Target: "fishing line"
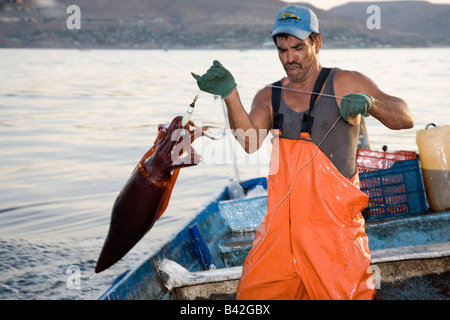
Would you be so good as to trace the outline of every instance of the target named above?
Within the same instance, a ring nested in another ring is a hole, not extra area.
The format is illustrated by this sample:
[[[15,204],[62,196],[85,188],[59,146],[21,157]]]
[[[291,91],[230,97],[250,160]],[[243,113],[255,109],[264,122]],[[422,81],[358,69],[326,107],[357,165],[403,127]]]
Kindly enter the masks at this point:
[[[317,146],[310,160],[307,161],[304,165],[300,167],[296,173],[292,184],[285,196],[279,202],[271,215],[271,218],[263,237],[248,260],[250,263],[254,256],[258,251],[264,242],[270,230],[275,214],[280,206],[287,198],[290,194],[296,182],[298,176],[301,171],[313,161],[319,151],[320,147],[337,124],[342,117],[340,114],[331,127],[324,136]],[[344,96],[338,96],[324,93],[279,86],[272,84],[268,84],[264,87],[278,88],[289,91],[310,94],[337,99],[338,100],[342,100]],[[233,154],[233,166],[235,174],[238,182],[239,180],[239,174],[237,166],[235,162],[235,157],[232,143],[230,142],[231,147]],[[228,119],[225,104],[223,99],[221,99],[221,102],[227,129],[229,129]],[[246,283],[245,282],[247,272],[243,270],[243,274],[245,272],[242,284]],[[353,101],[359,101],[348,97],[346,99]],[[240,295],[240,291],[237,295],[237,299]],[[252,84],[259,85],[255,83],[247,82]],[[242,290],[243,284],[240,289]],[[189,117],[192,112],[190,112]]]
[[[273,84],[269,84],[265,87],[279,88],[283,90],[286,90],[295,92],[311,94],[315,94],[321,96],[333,98],[341,100],[343,99],[343,97],[334,95],[311,91],[290,88],[281,86],[277,86]],[[239,181],[239,171],[235,162],[236,162],[235,156],[233,148],[233,144],[230,140],[230,146],[232,150],[233,154],[233,167],[235,175],[236,180]],[[225,121],[226,126],[229,131],[229,127],[227,114],[224,99],[221,99],[222,107],[224,115]],[[334,127],[339,119],[340,118],[338,118],[335,123],[330,130],[325,136],[324,139],[328,136],[328,134]],[[358,101],[360,100],[350,99],[352,98],[347,98],[349,100]],[[319,146],[323,143],[323,139],[319,144]],[[255,84],[256,86],[256,83],[248,82],[247,83]],[[214,98],[218,97],[215,94]]]
[[[231,135],[226,135],[229,137],[228,140],[230,144],[230,148],[232,153],[233,159],[233,168],[236,182],[240,182],[239,171],[239,170],[236,163],[236,155],[234,151],[234,147],[233,142],[230,136]],[[221,102],[225,120],[226,127],[229,133],[230,129],[229,122],[228,120],[226,108],[225,104],[224,99],[221,99]]]
[[[312,94],[328,97],[330,97],[342,100],[343,97],[334,95],[326,94],[318,92],[303,90],[299,89],[295,89],[281,86],[278,86],[271,84],[267,85],[265,86],[267,86],[275,88],[279,88],[283,90],[286,90],[296,92]],[[349,100],[353,100],[355,99],[351,99]]]
[[[260,248],[264,242],[270,230],[273,220],[275,214],[280,206],[287,198],[291,192],[296,182],[298,176],[301,170],[311,163],[317,154],[322,144],[323,143],[342,117],[343,116],[339,116],[320,142],[314,152],[310,160],[307,161],[304,165],[300,167],[296,173],[292,184],[290,188],[284,197],[280,201],[275,208],[271,216],[270,222],[262,239],[259,243],[255,250],[250,257],[248,261],[251,262],[252,258]],[[241,289],[241,291],[245,282],[246,272],[243,279],[243,283]],[[237,299],[240,295],[240,291],[237,295]],[[243,272],[244,274],[244,269]]]
[[[334,95],[311,91],[306,90],[296,89],[281,86],[277,86],[273,84],[268,84],[267,87],[277,88],[294,92],[304,93],[311,94],[315,94],[321,96],[333,98],[341,100],[343,99],[343,97]],[[235,162],[236,162],[235,156],[233,148],[233,144],[230,140],[230,146],[232,150],[233,154],[233,167],[235,175],[236,181],[240,181],[239,176],[239,171]],[[221,99],[222,107],[224,115],[225,121],[226,126],[229,131],[229,127],[227,114],[224,99]],[[357,101],[359,101],[351,98],[346,98],[349,100]],[[334,127],[336,125],[332,125],[334,126],[329,130],[331,131]],[[329,132],[325,135],[324,139],[326,138]],[[335,123],[336,124],[339,119],[340,118],[338,118]],[[323,141],[321,141],[319,145],[320,146],[321,145]],[[246,83],[250,83],[252,82],[248,82]],[[251,84],[255,84],[257,83],[253,83]]]
[[[320,96],[328,97],[333,98],[340,100],[344,99],[343,98],[343,96],[339,96],[328,94],[317,92],[305,90],[291,88],[287,87],[279,86],[272,84],[266,84],[265,87],[280,88],[280,89],[289,91],[303,93],[310,94],[314,94]],[[262,85],[252,82],[245,82],[247,83],[260,86]],[[347,97],[346,99],[353,101],[360,101],[355,99],[350,98]]]

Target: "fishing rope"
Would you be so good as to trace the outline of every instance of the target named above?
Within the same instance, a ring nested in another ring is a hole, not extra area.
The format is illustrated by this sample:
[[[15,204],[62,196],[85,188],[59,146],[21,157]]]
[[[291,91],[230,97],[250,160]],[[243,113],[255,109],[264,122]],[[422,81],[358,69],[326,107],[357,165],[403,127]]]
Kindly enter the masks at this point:
[[[279,89],[290,91],[304,93],[313,94],[328,97],[330,97],[342,100],[343,97],[329,94],[326,94],[318,92],[303,90],[299,89],[295,89],[281,86],[277,86],[273,84],[268,84],[270,85],[266,85],[266,86],[274,88],[281,88]],[[349,100],[353,100],[355,99],[351,99]]]
[[[298,176],[300,172],[314,160],[320,148],[323,143],[342,117],[340,114],[331,127],[326,133],[322,139],[318,144],[310,160],[309,160],[302,166],[298,169],[294,177],[293,183],[286,194],[279,202],[275,208],[271,215],[269,224],[266,229],[264,235],[258,245],[253,252],[248,261],[251,263],[251,261],[256,253],[258,252],[262,245],[265,241],[271,227],[275,214],[280,206],[288,197],[293,189],[296,182]],[[294,92],[305,93],[310,94],[314,94],[325,97],[334,98],[341,101],[343,97],[324,93],[305,90],[297,89],[274,85],[275,84],[269,84],[265,86],[268,87],[277,88]],[[233,148],[233,144],[230,142],[231,147],[233,154],[233,167],[235,176],[239,182],[239,172],[237,166],[235,162],[235,157]],[[229,126],[227,116],[226,107],[223,99],[221,99],[221,102],[227,129],[229,129]],[[245,282],[247,273],[245,271],[242,281],[241,291],[237,295],[237,299],[240,295]],[[350,98],[346,98],[350,100],[356,101],[357,100]]]
[[[321,96],[333,98],[341,100],[343,99],[343,97],[334,95],[311,91],[306,90],[296,89],[281,86],[277,86],[273,84],[269,84],[265,87],[279,88],[283,90],[286,90],[294,92],[304,93],[311,94],[315,94]],[[240,182],[239,176],[239,172],[238,168],[236,164],[236,157],[234,151],[232,142],[230,142],[230,147],[233,154],[233,167],[236,181]],[[224,101],[224,99],[221,99],[222,107],[224,115],[225,121],[226,126],[229,131],[229,127],[226,109]],[[358,101],[358,100],[347,98],[349,100]],[[248,82],[247,83],[255,84],[256,86],[256,83]],[[331,131],[334,127],[334,126],[329,130]],[[329,132],[325,135],[325,139]],[[219,96],[214,96],[215,98]],[[323,142],[323,139],[322,141],[319,145]]]
[[[240,182],[239,171],[239,170],[236,163],[236,155],[234,151],[234,146],[231,138],[228,134],[229,139],[228,139],[233,158],[233,168],[236,182]],[[229,132],[230,130],[230,128],[227,115],[224,99],[221,99],[221,102],[225,120],[226,127]]]
[[[265,86],[267,87],[278,88],[289,91],[303,93],[309,94],[313,94],[326,97],[334,98],[340,100],[341,100],[345,97],[341,96],[338,96],[329,94],[325,94],[320,92],[308,91],[309,90],[296,89],[287,87],[279,86],[272,84],[266,84]],[[261,85],[253,82],[247,82],[247,83],[260,86]],[[346,97],[346,99],[353,101],[360,101],[358,100]]]
[[[249,256],[249,260],[250,264],[253,257],[260,248],[264,242],[270,230],[273,220],[275,214],[280,206],[287,198],[291,192],[296,182],[298,176],[301,170],[302,170],[313,161],[320,148],[320,147],[337,124],[342,117],[343,116],[339,116],[320,142],[317,146],[310,160],[307,161],[304,165],[299,168],[294,177],[293,183],[288,191],[284,197],[280,201],[275,208],[271,215],[269,224],[266,229],[265,233],[263,237],[254,251],[250,257]],[[245,273],[242,284],[241,291],[245,282],[247,272]],[[239,297],[241,292],[236,295]]]
[[[264,235],[258,245],[253,252],[248,261],[251,263],[251,261],[256,253],[258,252],[262,245],[264,243],[269,232],[276,212],[281,205],[288,197],[293,189],[297,179],[300,172],[314,160],[321,146],[342,117],[340,114],[331,127],[326,133],[322,139],[318,144],[310,160],[309,160],[297,170],[292,184],[285,196],[281,199],[275,208],[271,215],[269,224],[266,229]],[[333,98],[342,100],[343,97],[334,95],[317,92],[298,89],[289,88],[281,86],[277,86],[273,84],[270,84],[265,87],[279,88],[290,91],[302,93],[315,94],[321,96]],[[233,167],[235,176],[239,182],[239,172],[235,160],[234,150],[232,150],[233,153]],[[229,126],[227,116],[226,107],[223,99],[221,99],[221,102],[225,120],[226,126],[229,130]],[[242,282],[241,290],[245,282],[247,273],[245,273]],[[239,298],[241,291],[236,294]],[[232,149],[234,144],[230,143]],[[349,100],[355,100],[350,98],[349,98]]]

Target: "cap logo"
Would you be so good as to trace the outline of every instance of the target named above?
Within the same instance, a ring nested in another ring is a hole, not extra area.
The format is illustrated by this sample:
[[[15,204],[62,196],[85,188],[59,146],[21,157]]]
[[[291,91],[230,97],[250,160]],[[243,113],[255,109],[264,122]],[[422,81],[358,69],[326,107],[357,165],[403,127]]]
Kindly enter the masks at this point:
[[[291,13],[284,13],[279,20],[280,21],[292,20],[295,21],[300,21],[303,19],[301,19],[297,16]]]

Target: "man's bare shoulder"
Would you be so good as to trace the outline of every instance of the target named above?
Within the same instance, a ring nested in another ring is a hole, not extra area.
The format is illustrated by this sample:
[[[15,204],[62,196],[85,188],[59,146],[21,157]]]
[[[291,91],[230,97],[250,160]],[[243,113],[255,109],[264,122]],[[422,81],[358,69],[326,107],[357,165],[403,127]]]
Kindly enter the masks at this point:
[[[271,109],[272,99],[272,87],[271,85],[267,85],[258,91],[255,96],[253,100],[252,107],[252,109],[257,108],[262,108],[267,109],[265,108]]]
[[[335,82],[335,90],[337,95],[343,95],[351,93],[363,92],[370,93],[374,92],[377,88],[376,84],[369,78],[365,75],[358,71],[344,70],[339,69],[336,73]]]
[[[272,89],[272,85],[267,85],[261,89],[256,93],[255,97],[267,99],[267,98],[271,98]]]
[[[336,73],[336,79],[335,81],[339,83],[354,83],[367,78],[366,76],[361,73],[357,71],[347,70],[338,69]]]

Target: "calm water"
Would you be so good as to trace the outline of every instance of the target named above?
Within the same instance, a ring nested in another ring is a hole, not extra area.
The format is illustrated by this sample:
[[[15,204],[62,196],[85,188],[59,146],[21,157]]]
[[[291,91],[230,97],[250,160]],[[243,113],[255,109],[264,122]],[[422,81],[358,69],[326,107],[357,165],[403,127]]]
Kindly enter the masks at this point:
[[[266,175],[270,143],[249,159],[238,146],[232,153],[228,139],[213,142],[203,139],[196,142],[195,148],[203,153],[205,163],[181,171],[167,211],[151,231],[124,259],[100,275],[92,275],[95,264],[108,229],[112,204],[137,162],[153,143],[159,123],[167,123],[175,116],[183,114],[199,90],[189,72],[204,73],[215,58],[219,60],[234,74],[244,104],[249,108],[253,97],[259,88],[282,77],[283,71],[274,50],[244,51],[153,51],[101,50],[84,51],[70,50],[15,50],[1,49],[0,54],[0,169],[0,299],[95,299],[110,285],[114,278],[143,259],[170,235],[182,228],[204,203],[211,199],[227,182],[227,178],[233,175],[233,153],[237,160],[241,180]],[[390,150],[416,150],[415,133],[431,122],[441,125],[450,124],[450,49],[325,50],[320,55],[322,65],[357,70],[369,76],[386,92],[403,98],[408,102],[416,120],[416,128],[396,132],[388,130],[371,117],[366,120],[372,149],[379,150],[386,144]],[[192,121],[225,128],[224,116],[221,103],[208,94],[201,92]],[[67,281],[71,274],[78,271],[81,276],[80,288],[68,286]]]

